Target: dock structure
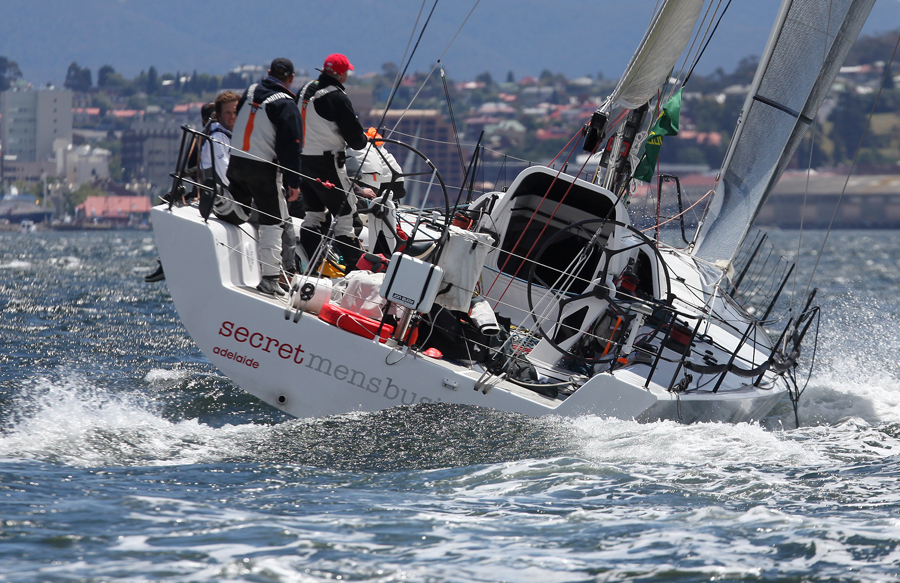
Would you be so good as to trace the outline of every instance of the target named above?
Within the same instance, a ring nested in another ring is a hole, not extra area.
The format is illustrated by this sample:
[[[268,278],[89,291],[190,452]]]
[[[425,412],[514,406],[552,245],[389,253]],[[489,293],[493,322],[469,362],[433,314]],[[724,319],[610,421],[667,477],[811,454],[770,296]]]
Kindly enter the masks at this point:
[[[828,228],[834,217],[834,228],[854,229],[871,228],[891,229],[900,228],[900,174],[886,175],[865,175],[851,176],[848,182],[846,175],[828,174],[813,174],[807,179],[806,173],[795,172],[784,175],[761,210],[756,222],[760,226],[776,226],[782,228],[799,228],[801,224],[805,228]],[[835,210],[840,201],[840,207]]]
[[[863,174],[851,176],[848,182],[846,173],[830,172],[814,172],[808,176],[806,172],[790,171],[784,174],[760,212],[755,222],[756,227],[827,229],[833,221],[833,228],[844,229],[900,229],[900,174]],[[685,206],[694,203],[706,193],[715,188],[715,174],[708,172],[701,174],[685,174],[680,176],[685,198]],[[674,192],[668,193],[663,192],[663,206],[674,215]]]

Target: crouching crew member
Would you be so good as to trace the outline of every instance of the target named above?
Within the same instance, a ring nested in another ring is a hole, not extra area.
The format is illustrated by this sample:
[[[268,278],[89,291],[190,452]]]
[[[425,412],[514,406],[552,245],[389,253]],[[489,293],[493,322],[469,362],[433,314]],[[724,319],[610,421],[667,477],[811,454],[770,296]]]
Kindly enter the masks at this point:
[[[282,262],[282,223],[287,217],[286,203],[276,180],[280,173],[273,162],[288,169],[283,173],[283,181],[288,191],[288,201],[295,201],[300,195],[300,148],[302,136],[302,125],[300,111],[294,95],[289,89],[294,76],[293,63],[285,58],[278,58],[271,62],[268,76],[262,81],[249,87],[238,102],[237,115],[232,138],[233,149],[227,173],[230,192],[236,201],[248,207],[254,201],[259,212],[259,257],[262,279],[257,290],[272,295],[284,295],[278,281]]]
[[[336,223],[335,228],[336,250],[343,256],[348,271],[355,269],[363,250],[353,228],[353,213],[356,208],[356,201],[346,169],[346,146],[359,150],[366,146],[367,138],[343,85],[348,77],[348,71],[354,69],[345,55],[333,54],[326,58],[320,76],[306,85],[301,92],[303,102],[304,138],[301,157],[304,172],[303,185],[304,219],[301,232],[301,244],[311,258],[325,230],[328,210]]]

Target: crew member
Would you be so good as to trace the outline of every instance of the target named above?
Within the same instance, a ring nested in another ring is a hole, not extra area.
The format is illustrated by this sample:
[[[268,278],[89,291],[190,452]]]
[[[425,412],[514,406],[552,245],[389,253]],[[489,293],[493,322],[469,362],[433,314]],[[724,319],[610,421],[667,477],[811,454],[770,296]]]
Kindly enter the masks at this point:
[[[301,232],[301,242],[308,255],[312,257],[324,231],[328,210],[334,219],[336,249],[343,257],[348,271],[355,269],[363,250],[353,228],[353,213],[356,208],[356,197],[353,193],[345,165],[347,145],[355,149],[364,149],[367,143],[367,137],[356,115],[344,87],[352,66],[345,55],[333,54],[326,57],[320,76],[306,85],[301,93],[303,102],[304,136],[301,158],[304,170],[303,187],[305,216]]]
[[[277,182],[278,168],[274,163],[284,167],[283,182],[288,191],[288,201],[295,201],[300,196],[300,150],[302,131],[300,111],[294,95],[289,89],[294,77],[293,63],[284,57],[272,61],[267,77],[261,83],[250,85],[237,104],[237,115],[232,138],[233,150],[227,173],[230,192],[236,201],[248,206],[254,201],[259,212],[259,257],[262,279],[257,290],[272,295],[284,295],[278,281],[282,260],[282,244],[283,222],[287,217],[286,203]]]
[[[353,191],[357,198],[358,213],[354,215],[354,227],[357,233],[365,226],[368,228],[369,242],[369,252],[380,253],[390,256],[403,239],[397,238],[404,236],[397,232],[396,215],[396,203],[406,195],[402,169],[392,154],[386,149],[380,135],[374,127],[370,127],[366,133],[370,141],[363,150],[347,149],[347,171],[353,185]]]
[[[200,182],[199,169],[199,153],[201,138],[193,135],[188,153],[184,175],[190,176]],[[183,187],[179,190],[182,194],[178,196],[176,189],[161,197],[163,201],[171,203],[186,204],[192,199],[197,197],[198,191],[196,187],[187,193]],[[200,110],[203,129],[203,133],[207,134],[212,123],[215,112],[215,105],[212,101],[203,105]],[[161,260],[157,258],[158,265],[156,270],[144,277],[144,281],[149,283],[165,280],[164,270],[161,264]]]
[[[214,103],[216,118],[211,124],[208,134],[212,141],[204,141],[201,148],[199,168],[210,173],[213,165],[210,153],[210,143],[215,159],[215,173],[226,187],[228,183],[226,174],[230,158],[232,133],[237,116],[237,105],[240,97],[236,92],[226,91],[217,96]],[[207,172],[206,178],[211,177]]]
[[[348,148],[347,167],[348,175],[354,183],[354,191],[358,197],[371,199],[382,195],[385,190],[391,190],[392,200],[402,199],[406,194],[402,170],[395,158],[383,145],[382,137],[373,126],[366,131],[366,136],[371,140],[363,150]]]

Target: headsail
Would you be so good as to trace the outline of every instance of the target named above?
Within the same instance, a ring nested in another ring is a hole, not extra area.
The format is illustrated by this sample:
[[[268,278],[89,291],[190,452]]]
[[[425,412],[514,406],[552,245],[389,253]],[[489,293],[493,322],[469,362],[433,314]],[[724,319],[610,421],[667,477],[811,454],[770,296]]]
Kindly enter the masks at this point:
[[[698,257],[712,261],[733,258],[762,206],[790,160],[828,92],[847,54],[866,20],[875,0],[784,0],[743,109],[743,115],[731,143],[721,172],[719,182],[694,252]]]
[[[705,0],[666,0],[662,7],[655,16],[610,98],[611,103],[630,109],[636,109],[656,96],[656,92],[665,81],[688,44]]]

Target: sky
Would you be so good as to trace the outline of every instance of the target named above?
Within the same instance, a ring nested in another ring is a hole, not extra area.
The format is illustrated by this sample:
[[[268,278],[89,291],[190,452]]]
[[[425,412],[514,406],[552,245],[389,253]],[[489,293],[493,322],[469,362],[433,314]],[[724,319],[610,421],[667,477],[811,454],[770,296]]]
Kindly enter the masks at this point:
[[[401,63],[418,17],[420,30],[434,4],[433,0],[268,0],[252,3],[236,0],[199,1],[191,0],[0,0],[0,54],[18,63],[26,79],[39,87],[49,82],[61,85],[71,61],[96,73],[100,66],[108,64],[130,79],[153,65],[160,73],[197,72],[222,75],[240,64],[268,64],[275,56],[291,57],[298,69],[319,67],[327,54],[337,52],[347,54],[359,74],[380,70],[385,62]],[[548,70],[575,77],[587,74],[618,78],[645,30],[656,0],[439,0],[408,71],[429,71],[440,57],[449,77],[468,80],[485,71],[502,80],[511,70],[516,79]],[[730,72],[742,57],[761,54],[780,0],[734,0],[697,71],[706,74],[720,67]],[[900,0],[877,0],[863,33],[877,33],[900,29]]]

